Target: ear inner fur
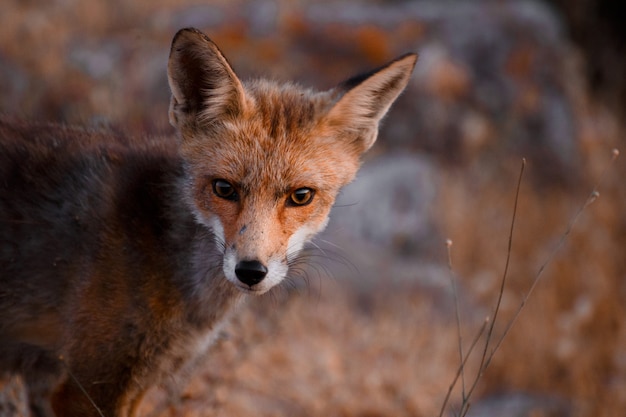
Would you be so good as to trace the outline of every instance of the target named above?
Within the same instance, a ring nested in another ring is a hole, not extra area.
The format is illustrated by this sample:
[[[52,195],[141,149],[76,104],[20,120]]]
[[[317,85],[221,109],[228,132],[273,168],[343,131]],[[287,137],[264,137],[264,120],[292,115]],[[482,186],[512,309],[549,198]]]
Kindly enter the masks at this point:
[[[183,121],[187,121],[193,118],[200,122],[214,122],[224,117],[235,117],[244,110],[245,98],[243,86],[225,57],[219,49],[206,35],[195,29],[182,29],[177,33],[172,42],[168,66],[168,79],[172,93],[172,97],[170,105],[170,122],[176,127]]]
[[[408,54],[368,74],[351,78],[338,87],[340,88],[349,88],[332,108],[329,113],[327,118],[329,126],[339,131],[351,131],[359,137],[357,144],[362,152],[370,148],[376,139],[379,124],[391,105],[405,88],[408,82],[418,56],[414,54]]]

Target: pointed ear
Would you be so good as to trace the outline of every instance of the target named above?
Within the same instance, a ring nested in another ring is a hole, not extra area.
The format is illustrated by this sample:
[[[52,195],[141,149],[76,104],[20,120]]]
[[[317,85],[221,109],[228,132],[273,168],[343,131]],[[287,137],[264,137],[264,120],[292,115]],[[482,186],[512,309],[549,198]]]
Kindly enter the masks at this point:
[[[227,60],[216,45],[205,35],[197,29],[187,28],[179,31],[173,39],[168,64],[168,80],[172,94],[169,115],[171,124],[177,128],[186,123],[210,123],[227,116],[240,114],[246,101],[243,87]]]
[[[384,66],[369,73],[351,78],[339,86],[339,90],[347,90],[331,109],[327,116],[328,125],[333,129],[343,132],[351,132],[358,137],[355,144],[360,152],[364,152],[372,146],[377,136],[379,123],[391,105],[405,88],[409,80],[417,59],[417,54],[406,54]]]

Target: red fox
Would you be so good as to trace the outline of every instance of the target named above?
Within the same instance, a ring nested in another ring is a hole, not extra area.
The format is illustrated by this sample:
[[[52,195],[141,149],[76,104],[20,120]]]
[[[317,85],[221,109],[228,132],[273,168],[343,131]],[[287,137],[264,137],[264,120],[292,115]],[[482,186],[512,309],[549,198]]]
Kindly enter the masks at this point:
[[[179,138],[131,138],[111,132],[54,125],[33,125],[6,118],[0,120],[0,375],[20,374],[27,388],[30,411],[36,416],[133,416],[145,391],[207,348],[212,336],[234,306],[250,295],[263,294],[284,280],[304,244],[324,227],[338,191],[355,177],[362,154],[374,144],[380,120],[408,83],[417,57],[409,53],[370,73],[352,78],[327,92],[317,92],[291,84],[284,85],[264,80],[242,83],[218,47],[202,32],[190,28],[180,30],[173,39],[168,64],[168,78],[171,91],[169,118]]]

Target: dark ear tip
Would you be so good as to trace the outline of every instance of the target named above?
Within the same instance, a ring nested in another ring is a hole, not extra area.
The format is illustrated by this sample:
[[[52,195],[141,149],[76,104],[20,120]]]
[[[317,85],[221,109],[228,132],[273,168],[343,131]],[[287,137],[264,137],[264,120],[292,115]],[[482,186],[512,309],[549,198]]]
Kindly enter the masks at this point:
[[[391,62],[390,64],[397,62],[406,60],[411,62],[414,67],[419,57],[420,56],[416,53],[410,52],[411,53],[406,53],[400,56]]]
[[[200,40],[206,41],[212,44],[215,44],[208,36],[198,29],[191,27],[187,27],[181,29],[177,31],[173,38],[172,43],[172,47],[178,43],[184,40],[191,41],[196,40]]]
[[[373,75],[399,62],[406,60],[411,62],[411,71],[412,71],[417,61],[418,57],[417,53],[406,53],[402,55],[383,65],[368,72],[363,73],[352,77],[344,81],[338,85],[338,91],[347,91],[355,87]]]
[[[178,30],[174,37],[174,39],[175,39],[181,36],[194,35],[196,35],[205,36],[203,32],[193,27],[186,27]]]
[[[185,28],[179,29],[176,33],[173,38],[173,43],[176,43],[180,38],[189,36],[193,34],[196,34],[201,33],[199,30],[192,27],[187,27]]]

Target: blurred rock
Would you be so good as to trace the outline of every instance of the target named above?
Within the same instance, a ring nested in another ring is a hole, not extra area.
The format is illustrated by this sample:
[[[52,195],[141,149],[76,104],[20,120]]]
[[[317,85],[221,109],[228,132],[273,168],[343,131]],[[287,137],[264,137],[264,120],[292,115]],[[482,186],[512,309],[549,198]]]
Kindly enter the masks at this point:
[[[484,399],[473,404],[470,408],[467,417],[500,417],[504,416],[509,417],[568,417],[573,415],[571,408],[565,401],[548,397],[519,393],[513,394],[496,396]]]
[[[121,54],[122,52],[120,44],[111,40],[107,42],[98,44],[93,43],[85,44],[77,40],[76,44],[72,46],[69,55],[68,66],[76,66],[78,70],[95,79],[99,79],[108,75],[117,67],[121,66]]]
[[[439,167],[427,158],[414,155],[390,153],[367,161],[360,170],[356,180],[342,191],[332,212],[328,226],[315,244],[330,275],[346,279],[358,290],[364,294],[382,286],[429,289],[440,295],[449,293],[449,274],[441,262],[444,252],[443,239],[437,228],[437,213],[435,209],[438,188],[441,184]],[[448,302],[442,302],[441,308],[449,307]]]
[[[421,256],[438,236],[434,227],[433,203],[435,199],[438,185],[438,173],[435,166],[425,158],[411,155],[401,155],[387,154],[364,164],[358,175],[357,179],[343,190],[334,208],[328,228],[329,233],[341,235],[355,242],[364,242],[403,256]]]
[[[224,23],[224,21],[228,18],[223,10],[219,6],[208,4],[198,4],[196,5],[180,8],[172,13],[160,13],[160,20],[168,20],[168,26],[176,28],[195,27],[218,26]]]
[[[476,2],[455,1],[441,2],[432,1],[398,2],[391,6],[350,3],[314,4],[300,11],[304,29],[292,35],[291,47],[305,49],[314,54],[300,69],[299,73],[310,74],[313,70],[318,78],[337,72],[333,67],[349,58],[367,68],[368,62],[387,59],[409,50],[417,51],[420,55],[413,84],[395,106],[382,128],[381,143],[392,149],[410,149],[431,153],[441,160],[451,163],[468,163],[482,155],[497,159],[512,154],[526,157],[536,165],[536,178],[546,185],[567,184],[576,179],[576,167],[580,162],[575,120],[577,110],[572,105],[572,91],[581,81],[570,43],[564,36],[560,21],[550,9],[538,1],[525,0],[513,2],[480,1]],[[369,27],[382,28],[378,39],[384,41],[385,48],[378,48],[380,52],[373,55],[354,33]]]

